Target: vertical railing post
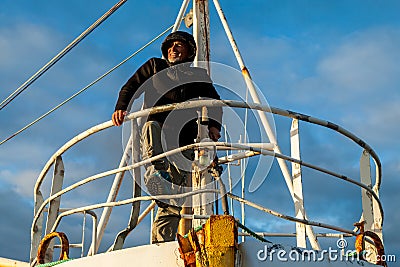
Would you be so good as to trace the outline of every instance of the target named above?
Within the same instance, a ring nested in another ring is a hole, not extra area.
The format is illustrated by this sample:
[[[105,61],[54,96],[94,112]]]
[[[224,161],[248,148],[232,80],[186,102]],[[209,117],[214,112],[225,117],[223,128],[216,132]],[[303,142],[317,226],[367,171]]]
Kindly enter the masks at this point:
[[[382,233],[381,224],[382,220],[377,202],[373,198],[371,194],[362,188],[361,190],[362,204],[362,220],[365,222],[364,227],[365,231],[372,231],[376,233],[380,237],[383,243],[382,237]],[[371,165],[371,160],[370,155],[367,150],[363,150],[360,160],[360,178],[361,182],[371,188],[372,188]],[[372,253],[375,253],[375,247],[372,245],[366,242],[365,246],[365,250]],[[378,190],[374,190],[378,196]],[[366,258],[367,258],[374,254],[369,254]]]
[[[65,171],[63,161],[61,156],[58,156],[55,161],[54,168],[51,191],[50,196],[55,194],[62,190],[63,183],[64,177],[64,173]],[[60,206],[61,196],[51,201],[50,200],[46,224],[45,235],[49,234],[56,220],[59,213]],[[52,241],[49,246],[46,253],[45,260],[49,262],[53,261],[53,253],[54,241]]]
[[[294,202],[295,210],[295,214],[296,218],[304,220],[305,216],[303,196],[302,181],[302,173],[301,164],[292,162],[292,174],[294,195],[295,203]],[[291,153],[291,157],[300,160],[300,148],[299,127],[299,123],[298,119],[293,119],[290,132]],[[306,228],[304,224],[296,222],[296,233],[297,247],[306,248]]]
[[[362,199],[363,219],[365,222],[364,226],[366,230],[370,230],[375,232],[382,240],[382,217],[380,212],[378,203],[365,189],[361,189]],[[375,194],[379,197],[379,192],[376,187],[372,188],[371,158],[369,153],[364,149],[360,159],[360,175],[361,183],[365,184],[374,190]]]
[[[31,263],[35,260],[41,239],[42,240],[44,215],[42,211],[35,225],[33,225],[31,232],[31,238],[30,261]],[[51,193],[49,194],[53,195],[62,190],[63,181],[64,177],[64,165],[61,156],[57,156],[54,161],[54,168],[53,175]],[[60,196],[49,203],[48,215],[46,221],[45,235],[49,233],[53,227],[58,215],[60,207]],[[43,196],[40,190],[35,190],[35,200],[34,215],[36,216],[39,208],[44,202]],[[46,255],[46,261],[52,261],[52,256],[54,243],[52,242],[49,246],[48,252]]]
[[[209,21],[209,17],[208,0],[193,0],[193,34],[198,48],[194,63],[194,66],[205,68],[210,74],[210,68],[209,64],[210,56],[210,43],[209,34],[210,30]],[[202,195],[195,195],[192,199],[192,204],[194,208],[194,214],[199,215],[209,215],[213,214],[213,205],[214,199],[212,194],[206,194]],[[192,183],[193,189],[205,188],[211,184],[212,178],[209,173],[200,171],[202,167],[198,163],[195,167],[194,165]],[[199,226],[206,222],[204,220],[197,219],[193,221],[193,227]],[[204,134],[199,139],[201,140],[207,137],[207,129],[204,129],[200,132]],[[195,159],[195,166],[198,160],[198,154]],[[205,126],[199,124],[199,127],[205,128]]]
[[[373,214],[373,201],[372,197],[365,189],[361,189],[362,202],[363,218],[364,222],[365,220],[365,224],[364,226],[366,230],[372,230],[373,228],[374,215]],[[371,171],[370,161],[370,157],[369,153],[365,150],[364,150],[361,156],[360,161],[360,175],[361,183],[362,183],[370,187],[372,187]]]
[[[31,233],[31,242],[30,259],[30,263],[31,263],[35,260],[41,239],[42,239],[43,223],[43,213],[41,213],[38,218],[35,225],[32,226]],[[38,191],[35,191],[35,199],[34,216],[36,216],[39,208],[40,208],[44,201],[43,196],[40,190],[36,190]]]

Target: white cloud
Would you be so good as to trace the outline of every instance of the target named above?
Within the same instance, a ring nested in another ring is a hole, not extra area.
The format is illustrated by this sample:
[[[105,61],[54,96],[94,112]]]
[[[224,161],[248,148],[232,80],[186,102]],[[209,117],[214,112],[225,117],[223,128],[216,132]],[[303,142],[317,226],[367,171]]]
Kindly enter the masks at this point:
[[[378,28],[356,33],[349,36],[322,59],[317,68],[319,75],[336,89],[336,98],[343,99],[353,98],[357,96],[362,98],[364,94],[371,93],[375,95],[387,90],[393,90],[393,86],[399,83],[400,79],[400,68],[397,66],[400,59],[400,29]]]
[[[50,58],[55,55],[55,51],[60,47],[61,41],[60,35],[57,34],[47,27],[34,24],[20,23],[9,27],[0,27],[0,36],[2,37],[0,40],[0,69],[2,73],[0,77],[1,85],[3,87],[2,94],[11,93],[11,88],[20,86],[15,82],[26,79],[40,68],[44,64],[46,59]]]
[[[252,36],[247,33],[245,40],[254,40],[250,42],[243,42],[241,50],[254,79],[272,105],[277,106],[285,105],[291,109],[317,116],[326,115],[337,122],[346,111],[357,111],[370,105],[374,105],[377,100],[385,102],[391,99],[399,100],[400,96],[397,88],[400,83],[400,69],[398,65],[400,58],[400,28],[381,27],[367,29],[344,36],[334,36],[335,42],[325,43],[317,38],[313,41],[300,39],[294,40],[285,37],[263,38]]]
[[[12,172],[8,170],[4,170],[0,171],[0,175],[2,182],[6,182],[11,185],[12,189],[19,195],[27,199],[33,199],[33,190],[36,179],[38,176],[38,170],[26,169],[22,169],[24,170]]]
[[[398,101],[387,100],[383,102],[377,102],[372,105],[366,105],[356,111],[344,116],[343,119],[344,124],[351,125],[353,131],[362,135],[366,140],[366,141],[386,150],[392,150],[399,147],[398,144],[398,119],[400,116],[400,107]]]
[[[1,166],[0,177],[1,181],[12,187],[15,192],[20,196],[29,199],[33,199],[33,187],[42,167],[45,163],[44,160],[49,152],[50,151],[48,146],[39,144],[28,140],[19,140],[21,141],[2,145],[0,152],[0,158]]]

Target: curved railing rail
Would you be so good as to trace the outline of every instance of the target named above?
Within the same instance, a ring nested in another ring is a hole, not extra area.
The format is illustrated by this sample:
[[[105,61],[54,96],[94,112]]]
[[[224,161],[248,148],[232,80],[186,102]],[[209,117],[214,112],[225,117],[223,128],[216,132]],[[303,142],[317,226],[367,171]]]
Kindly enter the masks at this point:
[[[382,172],[381,169],[381,162],[375,151],[363,140],[337,124],[300,113],[288,110],[281,109],[264,105],[247,103],[238,101],[222,100],[198,100],[194,101],[190,101],[145,109],[129,114],[125,120],[129,120],[161,112],[189,108],[198,108],[204,106],[208,106],[221,107],[225,106],[241,108],[248,108],[272,113],[278,115],[297,119],[314,124],[329,128],[345,136],[356,143],[362,148],[368,151],[368,152],[374,160],[377,167],[377,173],[375,185],[378,189],[380,188]],[[73,146],[79,142],[93,134],[113,126],[111,120],[106,122],[96,125],[76,136],[69,141],[53,154],[44,167],[39,176],[35,185],[35,192],[38,190],[45,176],[57,157],[60,156]]]
[[[138,168],[157,159],[168,156],[189,149],[213,146],[221,150],[241,150],[251,152],[242,154],[242,158],[258,155],[264,155],[278,158],[304,166],[340,179],[358,186],[362,188],[372,196],[379,209],[381,226],[382,226],[384,215],[382,205],[377,194],[381,183],[381,177],[382,173],[380,160],[374,150],[360,138],[336,124],[303,114],[295,112],[257,104],[251,104],[237,101],[223,100],[198,100],[156,107],[135,112],[128,115],[126,120],[131,120],[147,116],[151,114],[173,110],[192,108],[199,108],[204,106],[242,108],[253,109],[299,120],[331,129],[339,133],[354,142],[368,153],[372,157],[376,167],[376,172],[375,183],[372,189],[370,185],[367,185],[357,181],[346,176],[317,166],[292,157],[287,156],[273,151],[273,144],[267,144],[261,147],[254,144],[242,144],[223,142],[205,142],[193,144],[168,151],[164,153],[128,166],[121,167],[94,175],[81,180],[53,194],[44,201],[40,189],[48,171],[63,154],[76,144],[92,135],[111,127],[113,122],[109,121],[97,125],[81,133],[73,138],[55,152],[45,165],[38,178],[34,188],[35,208],[35,213],[32,225],[32,247],[31,252],[35,250],[35,243],[42,236],[40,225],[42,220],[43,212],[48,205],[64,194],[81,186],[90,182],[115,174]],[[316,226],[341,232],[350,235],[356,235],[355,231],[345,229],[324,223],[316,222],[306,219],[301,219],[279,213],[234,195],[228,192],[227,196],[235,200],[283,219],[307,225]],[[120,201],[115,201],[86,206],[77,208],[58,214],[57,218],[53,225],[52,230],[56,229],[62,217],[79,212],[108,207],[130,204],[139,201],[169,198],[172,196],[143,196]],[[181,197],[210,192],[210,190],[200,190],[179,195],[173,197]],[[219,160],[221,164],[226,163],[233,160],[227,157]],[[213,190],[219,194],[220,191]],[[237,156],[234,160],[238,160]]]

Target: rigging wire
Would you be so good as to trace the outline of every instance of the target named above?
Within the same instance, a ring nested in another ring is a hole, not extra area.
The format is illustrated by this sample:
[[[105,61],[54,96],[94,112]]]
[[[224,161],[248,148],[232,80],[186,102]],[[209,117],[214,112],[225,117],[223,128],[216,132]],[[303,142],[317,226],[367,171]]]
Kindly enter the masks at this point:
[[[19,134],[35,124],[68,102],[101,80],[115,70],[146,48],[157,40],[168,32],[173,28],[173,25],[172,25],[158,35],[149,42],[140,48],[131,55],[115,66],[105,73],[77,92],[73,95],[56,106],[38,118],[16,132],[7,138],[0,142],[0,146],[1,145],[8,141]]]
[[[0,111],[10,103],[19,95],[56,63],[73,48],[81,41],[86,37],[103,22],[117,10],[123,4],[128,0],[121,0],[116,4],[109,10],[105,13],[88,28],[83,32],[68,45],[33,75],[19,87],[5,99],[0,103]]]
[[[242,185],[241,192],[242,198],[245,198],[245,186],[246,170],[245,166],[247,165],[246,160],[245,158],[240,160],[241,164],[241,187]],[[247,134],[248,114],[248,109],[245,109],[244,128],[244,143],[246,143],[248,138]],[[242,202],[241,205],[242,219],[242,223],[244,226],[245,222],[245,206]],[[248,85],[246,87],[245,102],[248,103],[249,89]],[[245,240],[245,236],[242,236],[242,242],[246,241]]]

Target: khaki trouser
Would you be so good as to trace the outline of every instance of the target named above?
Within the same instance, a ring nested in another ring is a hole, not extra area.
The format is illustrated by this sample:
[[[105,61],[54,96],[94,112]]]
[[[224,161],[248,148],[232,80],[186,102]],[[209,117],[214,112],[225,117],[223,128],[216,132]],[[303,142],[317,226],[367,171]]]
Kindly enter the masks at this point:
[[[152,232],[152,243],[166,242],[175,240],[176,234],[180,219],[180,212],[182,208],[180,207],[183,203],[185,199],[171,199],[169,200],[156,201],[159,207],[157,211],[156,217],[153,223]],[[171,176],[172,183],[170,192],[178,193],[182,192],[181,188],[185,186],[187,181],[190,177],[190,167],[187,159],[193,159],[193,150],[188,150],[181,153],[185,156],[186,160],[179,160],[179,164],[173,160],[174,158],[168,160],[164,158],[154,161],[150,165],[146,166],[146,172],[144,176],[145,185],[148,177],[157,171],[167,171]],[[162,134],[161,125],[155,121],[149,121],[144,124],[142,131],[141,145],[142,147],[142,156],[143,160],[160,154],[164,152],[162,146]]]

